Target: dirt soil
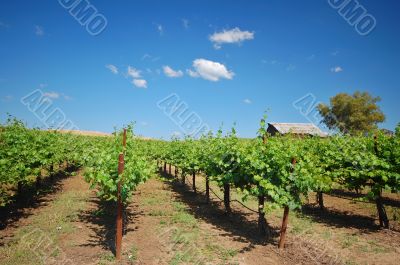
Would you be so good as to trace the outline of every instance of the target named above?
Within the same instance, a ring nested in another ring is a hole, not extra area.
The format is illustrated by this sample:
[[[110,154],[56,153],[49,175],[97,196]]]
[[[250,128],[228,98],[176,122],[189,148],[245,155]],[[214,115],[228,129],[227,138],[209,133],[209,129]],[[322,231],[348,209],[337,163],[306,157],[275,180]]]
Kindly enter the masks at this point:
[[[232,204],[233,212],[229,217],[225,214],[222,203],[213,194],[211,203],[207,206],[202,189],[205,180],[200,177],[196,180],[199,192],[195,195],[189,182],[184,185],[165,174],[163,179],[154,178],[139,186],[126,210],[123,244],[123,261],[119,263],[114,260],[115,214],[115,204],[101,202],[96,196],[95,191],[91,191],[79,173],[77,176],[61,179],[54,191],[43,196],[30,207],[19,209],[19,214],[8,214],[2,217],[2,226],[0,232],[0,248],[8,248],[23,227],[35,224],[33,217],[43,215],[62,194],[79,192],[84,205],[76,216],[70,219],[72,229],[58,235],[56,242],[62,255],[58,254],[53,264],[143,264],[147,265],[160,264],[246,264],[250,265],[271,264],[397,264],[400,257],[400,232],[378,229],[374,207],[360,202],[355,202],[345,196],[339,197],[325,195],[326,212],[321,212],[311,203],[299,214],[291,213],[289,221],[289,232],[285,251],[277,250],[277,244],[282,213],[277,210],[267,215],[270,233],[268,238],[258,237],[257,214],[234,202]],[[0,255],[0,264],[17,264],[9,262]],[[245,205],[256,210],[256,203],[250,201]],[[63,256],[66,263],[57,263],[57,257]],[[185,240],[177,237],[177,233],[184,236]],[[216,193],[220,192],[216,186],[212,186]]]

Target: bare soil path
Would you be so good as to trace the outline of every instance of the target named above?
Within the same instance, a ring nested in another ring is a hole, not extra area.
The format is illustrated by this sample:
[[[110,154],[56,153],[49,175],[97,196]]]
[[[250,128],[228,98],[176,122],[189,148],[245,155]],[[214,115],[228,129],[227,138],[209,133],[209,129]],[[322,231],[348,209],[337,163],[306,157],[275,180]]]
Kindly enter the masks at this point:
[[[343,198],[324,196],[328,212],[322,214],[310,205],[300,214],[291,213],[287,246],[283,252],[276,249],[282,213],[278,210],[267,214],[270,233],[268,238],[258,237],[257,214],[236,203],[232,203],[233,214],[229,216],[225,215],[222,203],[213,194],[211,203],[207,206],[203,192],[204,180],[200,177],[195,181],[199,192],[195,195],[189,185],[183,185],[171,176],[154,177],[144,184],[139,186],[125,212],[125,228],[123,240],[123,259],[120,263],[114,260],[115,214],[115,204],[100,201],[78,171],[76,176],[60,179],[52,192],[43,195],[30,207],[18,210],[19,214],[4,218],[3,227],[0,231],[0,264],[14,265],[21,264],[72,264],[76,265],[109,264],[142,264],[146,265],[183,264],[244,264],[248,265],[271,264],[397,264],[400,257],[400,237],[398,232],[377,229],[372,207]],[[257,202],[249,200],[245,203],[249,208],[257,209]],[[213,187],[217,194],[222,195],[214,184]],[[238,195],[233,191],[233,199],[239,199]]]

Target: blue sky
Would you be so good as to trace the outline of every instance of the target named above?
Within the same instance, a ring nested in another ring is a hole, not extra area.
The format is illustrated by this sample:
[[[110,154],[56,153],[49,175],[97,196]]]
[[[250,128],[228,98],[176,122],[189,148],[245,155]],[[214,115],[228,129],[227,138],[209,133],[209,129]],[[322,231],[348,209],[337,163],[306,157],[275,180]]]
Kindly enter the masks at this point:
[[[314,1],[261,0],[253,1],[89,1],[107,21],[104,31],[94,36],[57,1],[48,0],[38,1],[5,0],[0,2],[0,118],[4,120],[7,112],[25,121],[31,126],[46,126],[20,99],[38,88],[52,101],[51,108],[62,110],[66,117],[82,130],[112,132],[113,128],[136,120],[136,132],[144,136],[169,138],[172,134],[185,133],[184,124],[172,120],[156,103],[175,93],[186,106],[186,115],[196,114],[201,120],[201,124],[216,130],[223,122],[225,129],[236,123],[237,132],[244,137],[254,137],[261,117],[267,108],[270,122],[309,122],[292,103],[311,92],[317,102],[328,102],[330,97],[340,92],[367,91],[382,98],[380,105],[387,118],[381,127],[393,129],[400,120],[399,109],[400,90],[398,81],[400,56],[399,1],[358,0],[359,2],[376,21],[376,28],[366,36],[361,35],[326,0]]]

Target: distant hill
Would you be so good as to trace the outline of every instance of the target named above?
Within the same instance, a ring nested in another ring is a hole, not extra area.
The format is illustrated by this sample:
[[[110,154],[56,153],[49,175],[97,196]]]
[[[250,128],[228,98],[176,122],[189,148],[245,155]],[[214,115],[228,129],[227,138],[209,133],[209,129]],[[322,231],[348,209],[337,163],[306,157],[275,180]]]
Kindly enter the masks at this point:
[[[110,133],[106,133],[102,132],[92,131],[70,130],[59,130],[60,133],[68,133],[80,135],[89,136],[112,136],[112,134]]]

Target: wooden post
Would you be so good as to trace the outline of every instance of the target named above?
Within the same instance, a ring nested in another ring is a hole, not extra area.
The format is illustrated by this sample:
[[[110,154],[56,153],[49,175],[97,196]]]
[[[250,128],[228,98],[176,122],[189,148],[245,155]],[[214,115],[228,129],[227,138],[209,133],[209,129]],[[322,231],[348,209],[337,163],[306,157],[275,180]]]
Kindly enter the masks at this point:
[[[49,172],[50,170],[49,174],[51,182],[52,181],[54,180],[54,167],[53,162],[50,166]]]
[[[208,204],[210,201],[209,186],[209,176],[206,176],[206,203]]]
[[[385,228],[388,229],[389,227],[389,221],[387,215],[382,199],[382,192],[381,188],[376,196],[376,197],[375,201],[378,213],[379,220],[380,226]],[[378,156],[378,148],[377,137],[378,136],[374,135],[374,150],[376,155]]]
[[[195,180],[196,176],[196,174],[197,173],[193,172],[192,177],[192,186],[194,193],[198,192],[196,191],[196,187],[195,183],[196,179]]]
[[[183,186],[185,183],[185,174],[183,170],[182,169],[181,176],[181,180]]]
[[[122,235],[123,234],[122,211],[122,201],[121,194],[122,178],[118,183],[117,207],[117,211],[116,230],[116,248],[115,246],[116,252],[116,256],[117,260],[120,260],[121,258]],[[124,167],[124,154],[120,152],[119,157],[118,170],[118,174],[120,177],[123,173]]]
[[[258,211],[259,215],[258,222],[259,231],[261,236],[266,236],[267,234],[267,223],[265,217],[264,207],[265,199],[264,195],[260,195],[259,197],[258,195],[258,207],[259,207]]]
[[[284,211],[283,219],[280,234],[279,249],[283,249],[284,247],[286,235],[287,226],[288,222],[289,212],[289,207],[287,206],[285,206]]]
[[[324,205],[323,192],[319,191],[318,190],[316,197],[317,195],[317,201],[319,205],[320,209],[320,210],[324,210],[325,209]]]
[[[282,224],[280,234],[279,249],[283,249],[284,247],[286,235],[287,229],[288,220],[289,216],[289,207],[287,206],[284,207],[284,212]],[[294,167],[296,164],[296,160],[294,157],[292,160],[293,169],[294,171]]]
[[[169,164],[169,174],[170,176],[172,172],[171,169],[171,164]]]
[[[167,164],[168,163],[164,162],[164,173],[167,173]]]
[[[231,214],[230,199],[230,187],[229,183],[224,183],[224,204],[226,212],[227,215]]]

